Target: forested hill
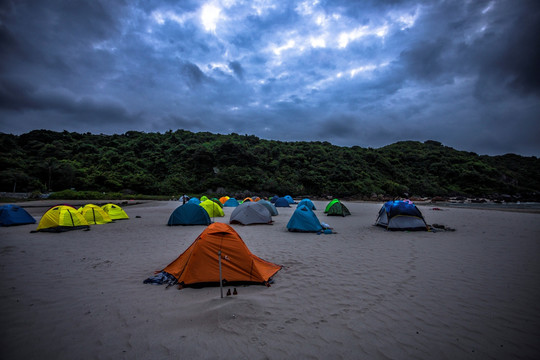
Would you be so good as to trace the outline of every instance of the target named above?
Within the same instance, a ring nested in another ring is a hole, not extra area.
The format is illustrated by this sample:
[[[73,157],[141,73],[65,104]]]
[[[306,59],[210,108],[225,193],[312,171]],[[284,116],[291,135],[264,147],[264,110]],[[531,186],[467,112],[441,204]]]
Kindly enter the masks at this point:
[[[474,153],[455,150],[434,141],[404,141],[380,148],[341,147],[325,142],[287,142],[263,140],[255,136],[233,134],[227,135],[212,134],[207,132],[195,133],[181,130],[162,133],[147,133],[131,131],[121,135],[100,135],[36,130],[22,135],[0,134],[0,191],[41,192],[69,189],[168,195],[191,194],[250,191],[259,195],[279,194],[345,197],[362,197],[374,194],[422,196],[489,196],[512,195],[519,199],[538,199],[540,192],[540,160],[535,157],[524,157],[510,154],[502,156],[480,156]]]

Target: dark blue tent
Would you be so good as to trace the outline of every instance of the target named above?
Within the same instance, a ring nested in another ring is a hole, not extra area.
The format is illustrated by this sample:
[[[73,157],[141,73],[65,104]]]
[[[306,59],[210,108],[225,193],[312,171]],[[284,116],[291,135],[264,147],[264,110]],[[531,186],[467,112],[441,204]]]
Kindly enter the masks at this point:
[[[234,198],[230,198],[222,205],[225,207],[235,207],[239,206],[239,202]]]
[[[388,230],[429,230],[422,214],[418,208],[410,200],[397,200],[385,202],[380,210],[376,222],[377,225],[384,227]]]
[[[0,206],[0,226],[22,225],[25,224],[33,224],[37,221],[24,209],[16,205],[9,204]]]
[[[322,225],[313,211],[309,209],[306,205],[300,205],[294,212],[289,221],[286,228],[290,231],[307,232],[315,232],[322,231],[323,229]]]
[[[185,204],[180,206],[174,210],[169,219],[167,225],[209,225],[211,221],[207,211],[201,206],[189,202]]]
[[[289,202],[283,197],[281,197],[277,199],[274,205],[276,206],[274,207],[290,207]]]
[[[311,200],[306,198],[300,201],[297,206],[298,208],[301,205],[305,205],[312,210],[316,210],[315,206]]]
[[[279,197],[278,195],[275,195],[271,197],[270,200],[271,203],[275,203],[276,201]]]

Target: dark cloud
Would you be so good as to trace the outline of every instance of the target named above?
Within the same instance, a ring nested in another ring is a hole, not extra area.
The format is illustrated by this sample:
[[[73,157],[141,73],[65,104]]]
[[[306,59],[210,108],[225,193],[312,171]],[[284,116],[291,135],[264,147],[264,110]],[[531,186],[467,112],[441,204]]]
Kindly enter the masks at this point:
[[[233,71],[239,79],[243,79],[244,75],[244,70],[241,65],[238,61],[230,61],[229,64],[228,63],[230,69],[233,70]]]
[[[182,1],[128,2],[93,1],[89,2],[39,2],[22,0],[0,3],[0,131],[18,133],[44,127],[59,130],[123,133],[128,130],[159,131],[180,128],[196,131],[251,133],[260,137],[281,140],[325,140],[340,145],[381,146],[399,140],[435,140],[460,149],[492,154],[511,152],[540,155],[538,114],[540,110],[540,47],[540,2],[534,0],[425,1],[403,0],[367,1],[275,2],[271,1],[250,3]]]
[[[180,63],[180,73],[185,81],[189,87],[195,87],[200,85],[208,79],[206,75],[202,72],[198,66],[188,61]]]

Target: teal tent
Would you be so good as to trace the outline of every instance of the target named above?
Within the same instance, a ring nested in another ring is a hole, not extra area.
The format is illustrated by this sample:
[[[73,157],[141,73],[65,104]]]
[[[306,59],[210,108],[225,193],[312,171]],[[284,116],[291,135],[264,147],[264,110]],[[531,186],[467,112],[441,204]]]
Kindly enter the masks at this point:
[[[303,199],[298,203],[297,207],[301,205],[305,205],[312,210],[316,210],[316,208],[312,201],[311,200],[306,198],[307,199]]]
[[[283,197],[290,203],[288,204],[293,204],[295,203],[293,198],[289,195],[287,195]]]
[[[289,221],[286,228],[290,231],[305,232],[316,232],[323,231],[323,228],[315,213],[311,210],[305,205],[300,205],[294,212]]]
[[[222,205],[225,207],[237,207],[239,204],[238,200],[234,198],[230,198]]]
[[[209,225],[211,221],[207,211],[202,207],[193,203],[189,202],[176,208],[170,216],[167,226],[177,225]]]

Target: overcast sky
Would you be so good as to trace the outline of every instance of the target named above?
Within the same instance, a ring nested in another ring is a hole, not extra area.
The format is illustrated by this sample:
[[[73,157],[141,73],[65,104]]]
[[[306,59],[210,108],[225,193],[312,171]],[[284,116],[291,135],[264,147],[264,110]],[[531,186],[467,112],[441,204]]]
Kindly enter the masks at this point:
[[[481,0],[423,1],[417,0],[323,1],[226,0],[218,1],[97,1],[37,1],[9,0],[0,2],[0,132],[19,134],[35,129],[44,129],[113,134],[134,130],[150,132],[184,129],[199,132],[252,134],[262,138],[289,141],[326,141],[343,146],[379,147],[402,140],[436,140],[457,149],[492,155],[511,153],[540,156],[540,0]]]

